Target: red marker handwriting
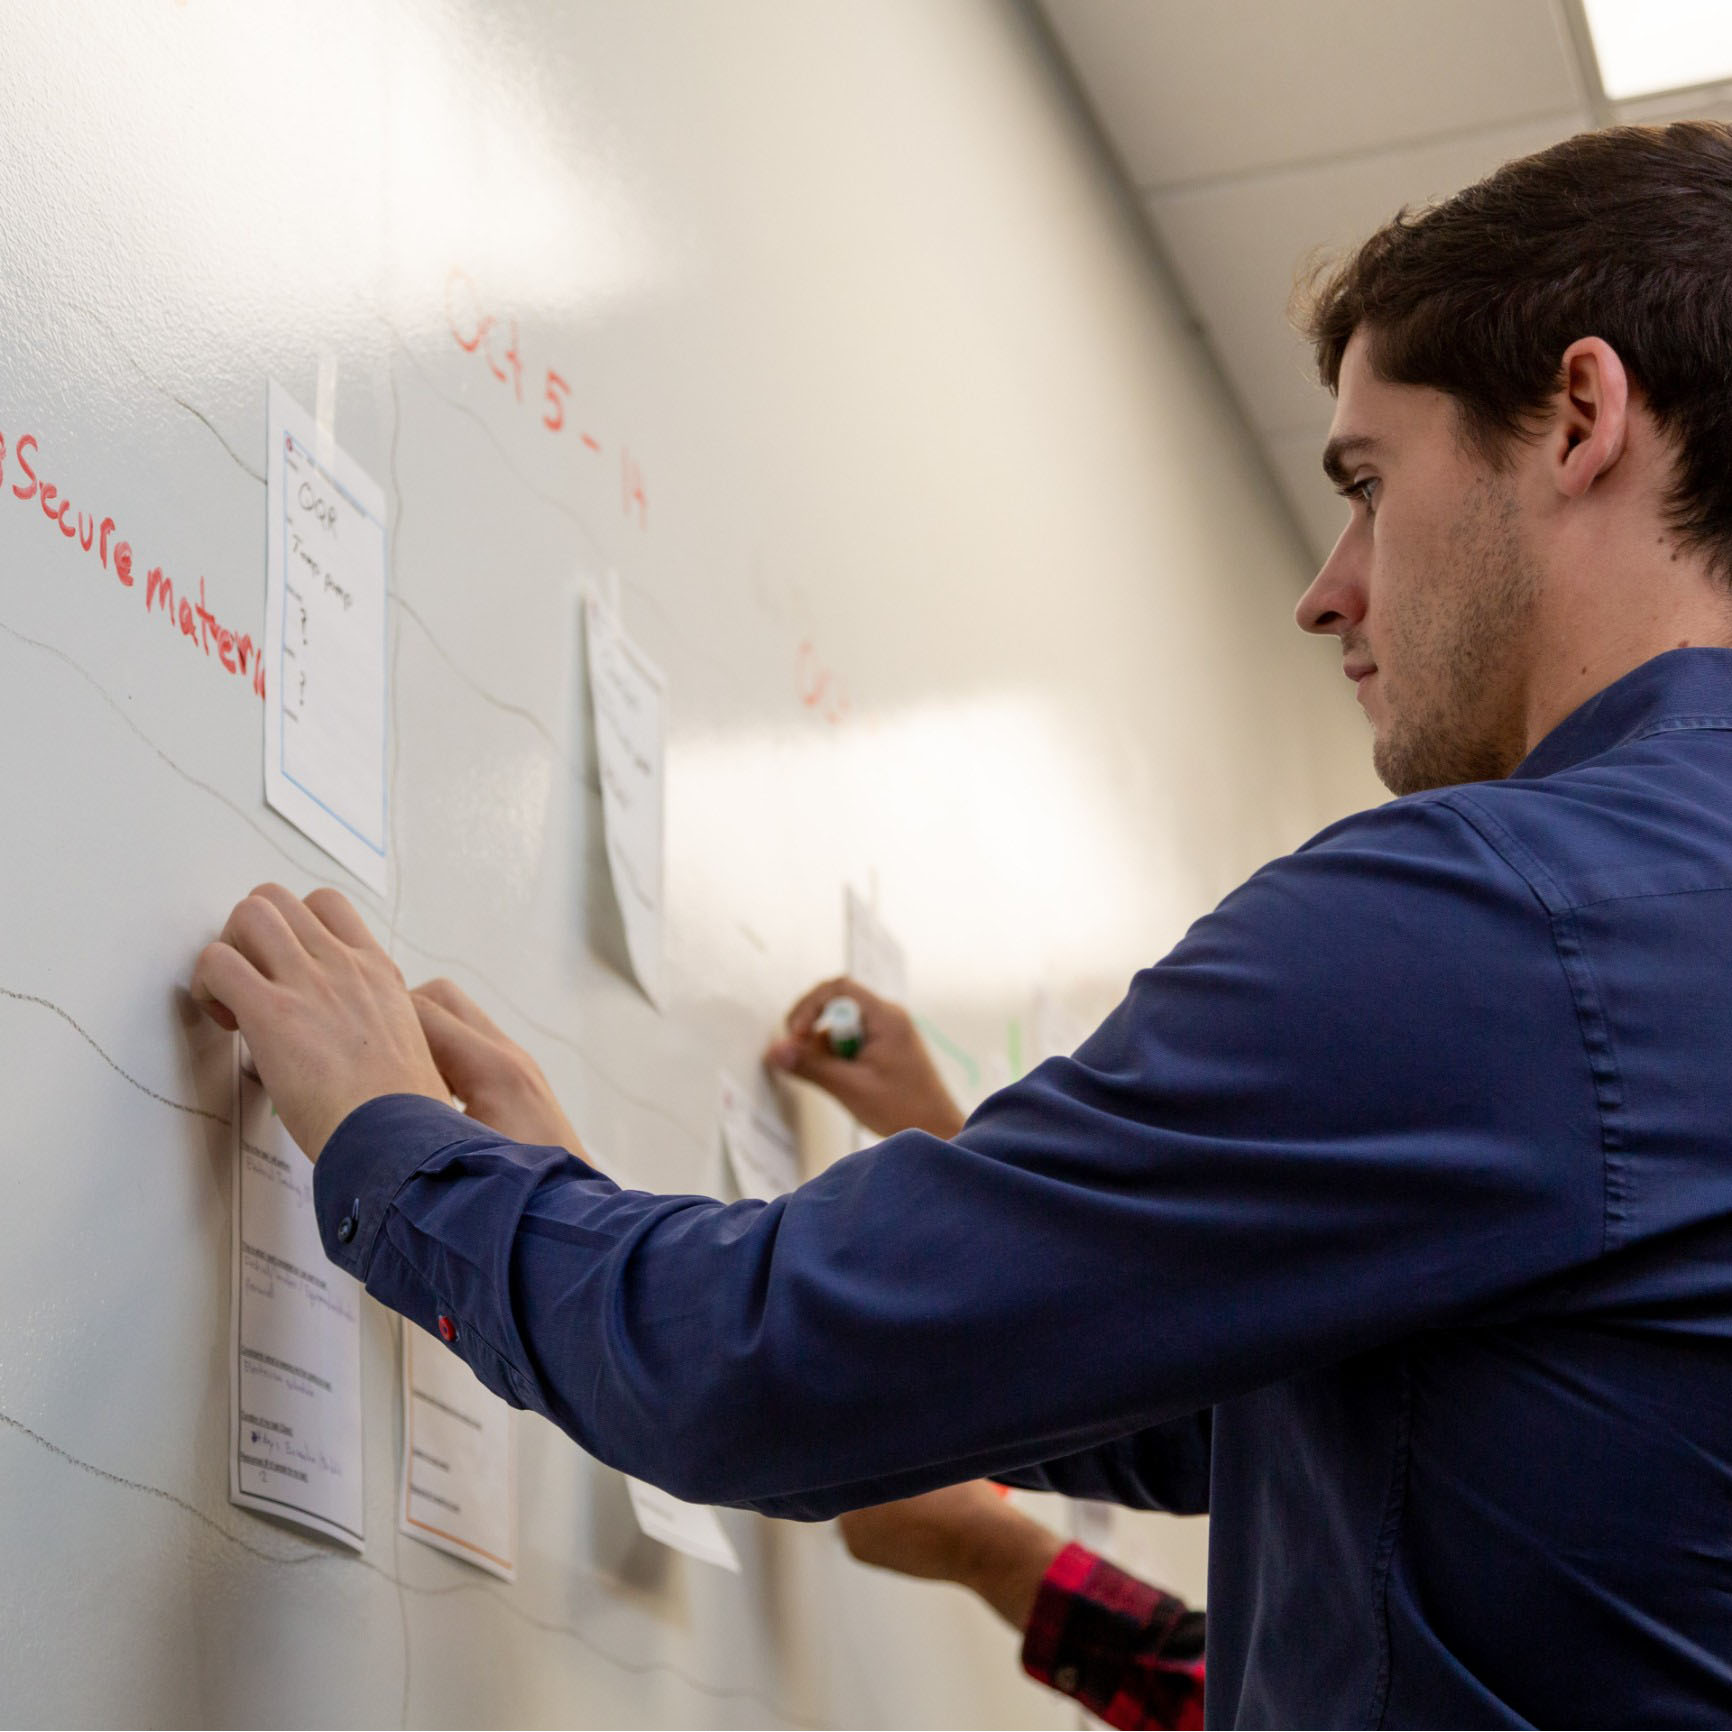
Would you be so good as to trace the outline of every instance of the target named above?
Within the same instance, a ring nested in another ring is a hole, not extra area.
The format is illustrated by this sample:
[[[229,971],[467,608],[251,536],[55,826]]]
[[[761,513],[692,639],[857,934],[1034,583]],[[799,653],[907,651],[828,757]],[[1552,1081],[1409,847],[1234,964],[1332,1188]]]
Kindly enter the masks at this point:
[[[795,663],[795,690],[801,704],[832,725],[840,725],[851,711],[851,702],[845,681],[827,666],[810,640],[804,640],[797,649]]]
[[[453,267],[446,278],[445,303],[449,328],[458,347],[482,360],[495,380],[510,387],[516,402],[535,412],[542,427],[552,434],[573,433],[587,454],[604,456],[604,444],[595,434],[577,425],[571,414],[572,385],[554,366],[526,368],[516,316],[504,320],[485,308],[475,282],[460,267]],[[647,531],[649,510],[647,486],[641,464],[622,445],[620,454],[622,508],[626,517]]]
[[[117,526],[112,518],[76,507],[56,483],[43,479],[38,472],[39,442],[34,434],[21,434],[9,452],[4,434],[0,434],[0,489],[6,485],[8,456],[18,472],[9,489],[9,497],[20,503],[36,502],[48,524],[82,552],[95,556],[103,570],[111,570],[121,587],[135,590],[134,553],[129,541],[115,538]],[[233,675],[250,678],[254,692],[262,698],[266,692],[262,650],[247,633],[238,633],[221,622],[207,604],[205,577],[199,576],[196,602],[188,584],[177,594],[174,582],[158,565],[147,572],[142,592],[145,614],[160,611],[175,632]]]

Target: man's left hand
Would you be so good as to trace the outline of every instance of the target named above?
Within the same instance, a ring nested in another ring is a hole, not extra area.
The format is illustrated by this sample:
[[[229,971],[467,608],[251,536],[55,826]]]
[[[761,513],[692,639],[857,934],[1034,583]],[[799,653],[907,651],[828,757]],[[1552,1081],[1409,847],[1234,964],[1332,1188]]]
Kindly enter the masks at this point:
[[[218,940],[201,952],[192,980],[193,995],[220,1026],[240,1029],[277,1112],[296,1143],[315,1161],[333,1132],[355,1108],[378,1096],[402,1092],[449,1100],[401,973],[346,898],[331,888],[316,890],[303,901],[279,885],[265,883],[236,906]]]

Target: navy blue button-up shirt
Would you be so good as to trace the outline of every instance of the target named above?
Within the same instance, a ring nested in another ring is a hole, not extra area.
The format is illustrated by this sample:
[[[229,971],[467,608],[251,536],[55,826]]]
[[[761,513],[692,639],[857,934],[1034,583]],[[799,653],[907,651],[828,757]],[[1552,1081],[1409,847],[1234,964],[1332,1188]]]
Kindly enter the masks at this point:
[[[315,1191],[328,1254],[425,1328],[455,1318],[457,1348],[491,1389],[550,1417],[599,1458],[688,1498],[811,1518],[978,1474],[1212,1516],[1208,1710],[1212,1724],[1722,1724],[1732,1721],[1732,652],[1684,649],[1649,662],[1574,712],[1505,780],[1410,796],[1342,822],[1261,871],[1191,929],[1083,1046],[990,1098],[953,1142],[904,1132],[770,1203],[625,1192],[564,1151],[518,1146],[423,1098],[384,1097],[350,1115],[317,1164]]]

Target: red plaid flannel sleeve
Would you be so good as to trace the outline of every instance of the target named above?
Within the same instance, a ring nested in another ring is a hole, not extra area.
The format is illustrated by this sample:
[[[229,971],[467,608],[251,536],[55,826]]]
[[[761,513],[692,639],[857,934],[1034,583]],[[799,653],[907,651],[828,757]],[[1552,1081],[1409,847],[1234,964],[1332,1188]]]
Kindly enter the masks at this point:
[[[1022,1664],[1030,1676],[1074,1698],[1112,1726],[1124,1728],[1201,1728],[1204,1723],[1204,1614],[1189,1609],[1184,1602],[1122,1572],[1081,1546],[1070,1544],[1057,1556],[1042,1582],[1023,1642]]]

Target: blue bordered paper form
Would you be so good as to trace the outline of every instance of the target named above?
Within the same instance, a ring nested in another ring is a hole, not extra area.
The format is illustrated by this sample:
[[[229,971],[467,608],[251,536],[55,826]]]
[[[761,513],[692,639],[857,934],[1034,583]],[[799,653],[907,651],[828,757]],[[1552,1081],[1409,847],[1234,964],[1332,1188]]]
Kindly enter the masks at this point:
[[[376,893],[387,890],[387,552],[385,499],[381,490],[274,380],[268,391],[268,449],[265,788],[267,803]]]

